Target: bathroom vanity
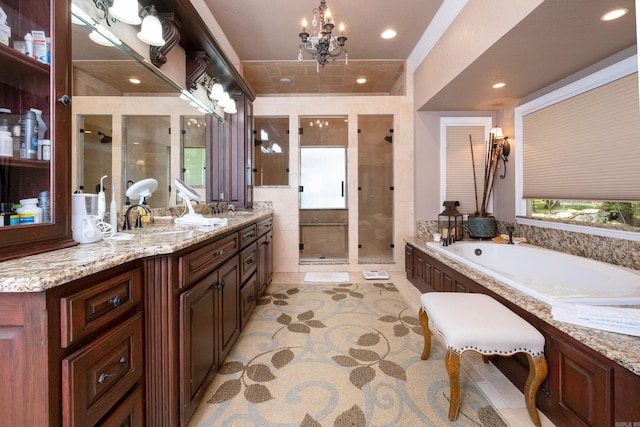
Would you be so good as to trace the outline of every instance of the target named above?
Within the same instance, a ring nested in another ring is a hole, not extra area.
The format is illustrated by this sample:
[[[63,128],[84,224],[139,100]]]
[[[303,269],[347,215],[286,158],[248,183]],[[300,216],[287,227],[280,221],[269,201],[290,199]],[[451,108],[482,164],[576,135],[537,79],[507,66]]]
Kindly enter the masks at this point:
[[[190,227],[160,226],[150,225],[133,232],[133,239],[98,242],[2,262],[0,282],[0,388],[0,426],[60,426],[123,425],[184,426],[233,345],[272,276],[272,212],[266,211],[228,213],[228,226],[203,231]]]
[[[405,250],[405,266],[408,279],[422,292],[472,292],[489,294],[538,329],[545,337],[545,353],[549,367],[548,375],[538,392],[536,401],[540,409],[557,425],[586,426],[602,426],[629,425],[640,420],[640,407],[636,404],[640,391],[640,338],[577,326],[552,320],[550,306],[425,246],[425,239],[407,239]],[[528,364],[526,358],[493,356],[491,361],[522,391],[528,375]]]

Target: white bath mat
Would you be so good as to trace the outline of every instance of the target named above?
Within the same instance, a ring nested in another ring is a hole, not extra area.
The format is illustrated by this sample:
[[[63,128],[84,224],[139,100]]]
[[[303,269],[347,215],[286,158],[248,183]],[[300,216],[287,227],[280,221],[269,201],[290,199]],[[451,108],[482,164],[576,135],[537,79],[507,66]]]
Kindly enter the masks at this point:
[[[307,272],[304,278],[304,282],[311,283],[350,283],[349,275],[348,272]]]

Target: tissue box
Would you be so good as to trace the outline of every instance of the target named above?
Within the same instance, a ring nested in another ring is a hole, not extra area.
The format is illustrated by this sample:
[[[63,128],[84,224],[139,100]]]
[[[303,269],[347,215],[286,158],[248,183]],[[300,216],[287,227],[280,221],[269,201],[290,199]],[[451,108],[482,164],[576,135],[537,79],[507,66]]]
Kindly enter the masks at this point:
[[[6,22],[7,16],[3,9],[0,6],[0,43],[1,43],[8,46],[9,44],[9,39],[11,34],[11,30],[9,26],[8,26]]]
[[[46,36],[44,31],[37,31],[32,31],[33,43],[33,56],[38,60],[43,63],[48,64],[48,56],[47,49]]]

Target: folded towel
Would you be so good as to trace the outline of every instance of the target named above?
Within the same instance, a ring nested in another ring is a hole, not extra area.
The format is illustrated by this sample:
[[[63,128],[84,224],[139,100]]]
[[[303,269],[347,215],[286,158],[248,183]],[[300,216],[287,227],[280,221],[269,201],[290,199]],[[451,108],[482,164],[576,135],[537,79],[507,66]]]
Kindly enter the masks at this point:
[[[565,322],[586,327],[640,337],[640,324],[637,323],[637,316],[640,316],[640,308],[628,308],[580,304],[565,302],[554,302],[551,311],[554,320]],[[606,315],[603,313],[610,313]]]
[[[640,309],[636,308],[629,308],[606,306],[597,306],[582,304],[576,304],[576,308],[578,317],[592,322],[616,325],[623,327],[627,326],[632,327],[640,328]]]

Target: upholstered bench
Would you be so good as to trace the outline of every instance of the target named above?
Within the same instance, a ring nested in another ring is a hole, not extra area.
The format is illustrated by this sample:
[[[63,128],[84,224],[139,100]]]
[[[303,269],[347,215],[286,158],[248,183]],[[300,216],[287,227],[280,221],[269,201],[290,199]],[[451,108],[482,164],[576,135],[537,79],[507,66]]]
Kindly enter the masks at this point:
[[[422,294],[419,316],[424,333],[424,349],[421,359],[425,360],[429,357],[431,346],[431,338],[429,328],[429,321],[433,330],[443,338],[446,348],[445,363],[450,383],[450,396],[449,419],[455,421],[458,414],[460,399],[460,387],[459,380],[460,358],[463,352],[470,350],[480,353],[486,363],[490,355],[507,356],[525,352],[529,362],[529,372],[524,391],[525,402],[530,417],[534,424],[539,426],[540,422],[535,403],[537,390],[547,374],[548,369],[544,354],[544,337],[534,327],[494,299],[484,294],[445,292],[433,292]]]

